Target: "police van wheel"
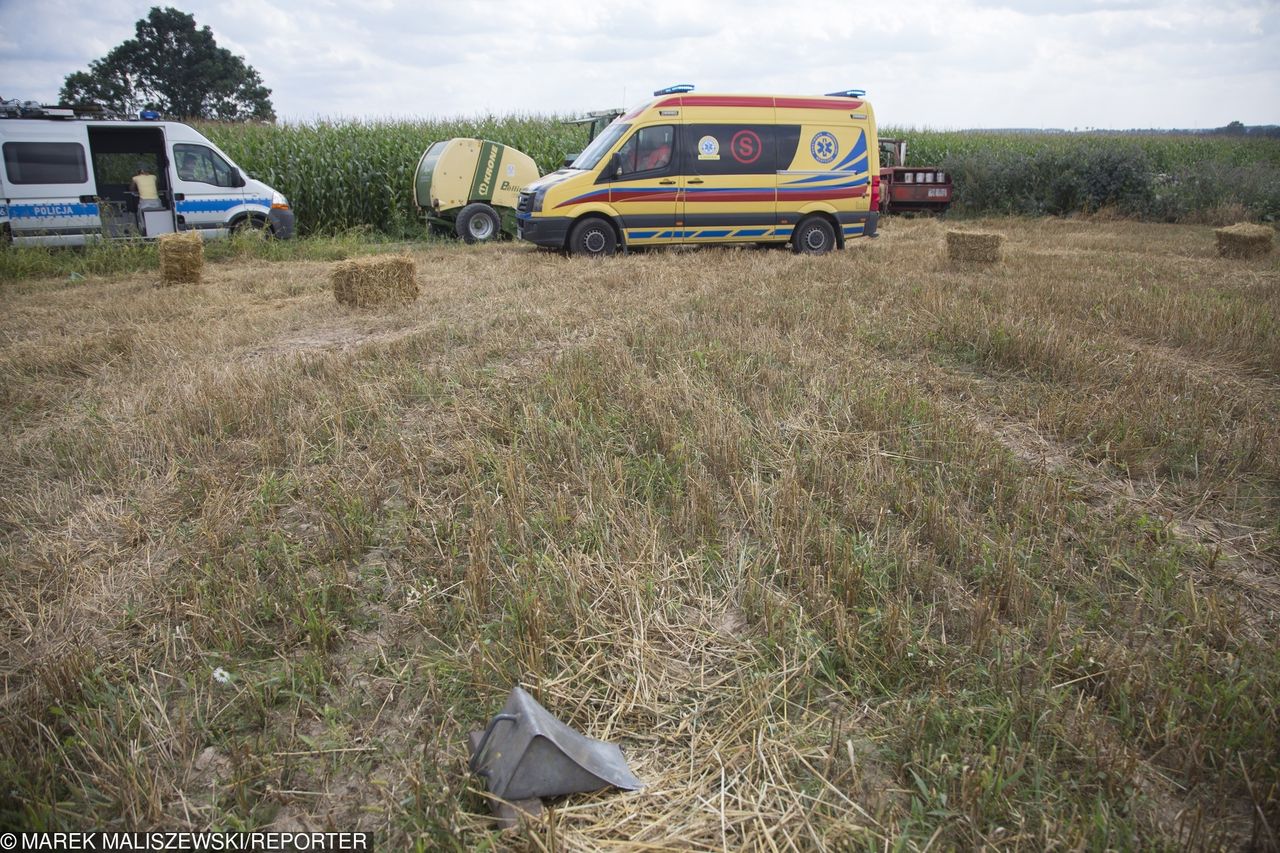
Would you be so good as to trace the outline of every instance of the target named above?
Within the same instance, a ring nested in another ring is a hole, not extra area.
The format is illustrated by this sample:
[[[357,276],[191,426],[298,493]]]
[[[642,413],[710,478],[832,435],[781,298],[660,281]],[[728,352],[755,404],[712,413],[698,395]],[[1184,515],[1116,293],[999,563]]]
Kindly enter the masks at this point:
[[[832,250],[835,246],[835,235],[831,225],[826,219],[820,216],[811,216],[800,223],[796,228],[793,234],[792,246],[794,251],[799,254],[824,254]]]
[[[455,224],[455,232],[468,244],[480,243],[496,239],[501,234],[501,222],[498,213],[489,205],[482,203],[474,203],[464,206],[457,216]]]
[[[273,230],[269,221],[263,218],[251,216],[247,216],[232,225],[231,230],[232,234],[251,233],[256,233],[268,237],[274,236]]]
[[[576,256],[597,257],[613,256],[617,250],[617,236],[609,223],[599,218],[591,217],[578,222],[571,230],[567,246],[571,254]]]

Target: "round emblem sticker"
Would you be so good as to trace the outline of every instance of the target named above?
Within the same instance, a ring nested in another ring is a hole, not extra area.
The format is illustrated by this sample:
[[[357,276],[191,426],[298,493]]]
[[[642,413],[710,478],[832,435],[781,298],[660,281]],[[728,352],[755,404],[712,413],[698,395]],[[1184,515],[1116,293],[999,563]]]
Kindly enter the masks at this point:
[[[758,160],[762,152],[762,146],[760,138],[753,130],[743,129],[734,134],[731,140],[730,149],[733,158],[743,164],[750,164]]]
[[[698,145],[699,159],[705,159],[710,160],[719,159],[719,152],[720,148],[718,140],[714,136],[706,135],[699,140]]]
[[[824,164],[832,162],[838,154],[838,142],[835,136],[827,131],[821,131],[814,135],[811,141],[811,154],[816,161]]]
[[[515,173],[515,164],[508,164],[505,169],[507,177],[514,177]]]

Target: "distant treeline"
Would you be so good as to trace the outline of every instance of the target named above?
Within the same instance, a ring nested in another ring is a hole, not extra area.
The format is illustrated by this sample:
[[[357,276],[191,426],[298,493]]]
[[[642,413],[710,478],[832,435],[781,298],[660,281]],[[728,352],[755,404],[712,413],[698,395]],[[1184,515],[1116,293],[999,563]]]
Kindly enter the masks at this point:
[[[1212,133],[925,131],[884,128],[881,135],[907,138],[909,164],[941,166],[955,177],[957,214],[1059,215],[1110,210],[1119,215],[1164,221],[1212,221],[1244,217],[1268,221],[1280,220],[1280,139],[1267,134],[1235,131],[1231,126]],[[421,154],[432,141],[470,135],[511,145],[531,155],[544,173],[557,168],[566,154],[586,146],[586,131],[558,116],[492,116],[468,119],[419,121],[328,121],[302,124],[205,124],[200,128],[247,170],[289,196],[304,233],[333,233],[359,227],[394,234],[412,234],[423,230],[412,203],[412,177]]]

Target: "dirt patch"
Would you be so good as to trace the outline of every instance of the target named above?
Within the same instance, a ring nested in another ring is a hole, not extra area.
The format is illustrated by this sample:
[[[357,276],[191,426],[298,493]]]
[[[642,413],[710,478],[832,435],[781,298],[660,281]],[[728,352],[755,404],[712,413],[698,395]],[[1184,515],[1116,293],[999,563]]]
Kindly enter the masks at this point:
[[[372,329],[362,328],[352,322],[332,325],[294,332],[245,350],[241,357],[247,360],[285,356],[318,351],[350,351],[369,344],[394,342],[422,330],[418,326],[393,329]]]

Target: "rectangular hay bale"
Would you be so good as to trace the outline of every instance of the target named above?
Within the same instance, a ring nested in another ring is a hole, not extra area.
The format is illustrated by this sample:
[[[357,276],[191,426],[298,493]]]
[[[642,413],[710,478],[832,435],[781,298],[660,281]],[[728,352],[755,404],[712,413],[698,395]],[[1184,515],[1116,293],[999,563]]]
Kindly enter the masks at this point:
[[[1272,251],[1275,231],[1272,227],[1247,223],[1239,223],[1234,225],[1216,229],[1215,233],[1218,253],[1221,257],[1246,259],[1265,256]]]
[[[338,262],[333,267],[331,278],[335,298],[341,304],[358,307],[366,307],[390,303],[405,303],[415,301],[419,294],[414,260],[406,255],[383,255],[356,258]]]
[[[160,279],[156,286],[164,286],[187,283],[200,283],[204,263],[203,240],[196,231],[184,231],[161,235],[158,240],[160,267]]]
[[[1002,234],[948,230],[946,234],[947,251],[949,259],[961,261],[972,261],[992,263],[1001,261],[1001,250],[1004,239]]]

